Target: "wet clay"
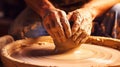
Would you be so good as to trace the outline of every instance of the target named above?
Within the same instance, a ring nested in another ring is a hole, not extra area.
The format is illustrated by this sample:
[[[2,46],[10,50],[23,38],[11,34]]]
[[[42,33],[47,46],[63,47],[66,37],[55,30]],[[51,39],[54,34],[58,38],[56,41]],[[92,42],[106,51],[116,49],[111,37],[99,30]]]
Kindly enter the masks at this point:
[[[67,67],[98,67],[105,67],[109,66],[120,65],[120,52],[117,50],[111,48],[99,46],[92,44],[80,44],[82,45],[78,47],[70,50],[66,52],[62,53],[55,53],[54,50],[55,47],[53,42],[47,38],[48,39],[43,40],[39,39],[21,40],[13,43],[8,46],[7,46],[2,50],[4,50],[3,57],[3,61],[6,66],[7,67],[31,67],[50,66]],[[9,64],[6,64],[7,63]]]

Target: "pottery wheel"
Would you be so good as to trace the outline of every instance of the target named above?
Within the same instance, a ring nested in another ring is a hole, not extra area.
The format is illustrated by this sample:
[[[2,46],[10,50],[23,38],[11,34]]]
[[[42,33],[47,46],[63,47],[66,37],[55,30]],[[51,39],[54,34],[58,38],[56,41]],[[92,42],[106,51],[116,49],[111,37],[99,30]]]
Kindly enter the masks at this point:
[[[11,58],[12,57],[23,62],[28,63],[33,65],[42,66],[53,66],[70,67],[81,67],[79,66],[86,67],[99,67],[108,66],[115,65],[120,63],[120,52],[114,49],[105,47],[99,46],[88,44],[83,44],[79,47],[75,49],[73,49],[67,52],[59,54],[54,54],[53,50],[54,48],[54,44],[52,43],[44,43],[42,44],[35,44],[31,46],[27,46],[22,48],[23,49],[16,50],[11,54]]]

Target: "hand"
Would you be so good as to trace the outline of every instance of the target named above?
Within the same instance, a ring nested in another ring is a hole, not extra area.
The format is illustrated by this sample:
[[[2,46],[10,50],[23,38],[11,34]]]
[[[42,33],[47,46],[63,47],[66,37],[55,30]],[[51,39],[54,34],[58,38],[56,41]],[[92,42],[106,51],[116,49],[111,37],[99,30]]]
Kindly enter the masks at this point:
[[[48,33],[51,35],[54,40],[60,43],[61,42],[65,42],[67,38],[69,38],[71,36],[71,32],[70,25],[65,12],[61,10],[57,9],[51,9],[53,10],[48,10],[47,14],[46,15],[43,19],[43,24]]]
[[[81,9],[83,8],[79,9],[78,9],[69,13],[68,14],[68,18],[71,23],[72,25],[73,23],[72,28],[72,36],[73,42],[74,40],[76,44],[79,44],[83,42],[87,39],[87,36],[91,34],[92,23],[93,19],[92,15],[89,10],[85,9]]]

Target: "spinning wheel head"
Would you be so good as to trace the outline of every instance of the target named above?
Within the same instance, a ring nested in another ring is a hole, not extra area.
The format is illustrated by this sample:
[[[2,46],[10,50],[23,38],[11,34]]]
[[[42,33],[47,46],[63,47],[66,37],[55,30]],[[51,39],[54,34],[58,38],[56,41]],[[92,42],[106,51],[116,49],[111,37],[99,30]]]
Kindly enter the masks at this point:
[[[3,61],[5,66],[8,67],[31,67],[52,66],[69,67],[81,67],[79,66],[86,67],[100,67],[116,65],[120,64],[120,52],[114,49],[109,48],[100,46],[98,46],[91,44],[82,44],[81,46],[71,50],[67,52],[57,54],[53,52],[55,47],[53,42],[51,41],[53,40],[45,40],[41,38],[39,38],[35,40],[35,39],[20,40],[15,42],[8,45],[2,49],[2,61]]]

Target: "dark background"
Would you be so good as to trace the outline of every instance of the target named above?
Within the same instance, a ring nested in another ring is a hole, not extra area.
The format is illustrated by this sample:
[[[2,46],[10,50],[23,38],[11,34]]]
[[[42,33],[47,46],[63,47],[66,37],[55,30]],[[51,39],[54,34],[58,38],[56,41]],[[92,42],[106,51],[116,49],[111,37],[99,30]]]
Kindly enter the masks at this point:
[[[8,31],[10,27],[14,21],[15,18],[19,15],[22,10],[24,10],[25,7],[26,7],[26,4],[25,4],[24,0],[0,0],[0,37],[8,34]],[[0,61],[0,67],[4,67],[2,66],[2,62]],[[1,60],[1,59],[0,60]]]
[[[2,36],[8,34],[8,30],[12,22],[13,24],[14,20],[18,15],[26,6],[25,2],[23,1],[25,0],[0,0],[0,36]]]

